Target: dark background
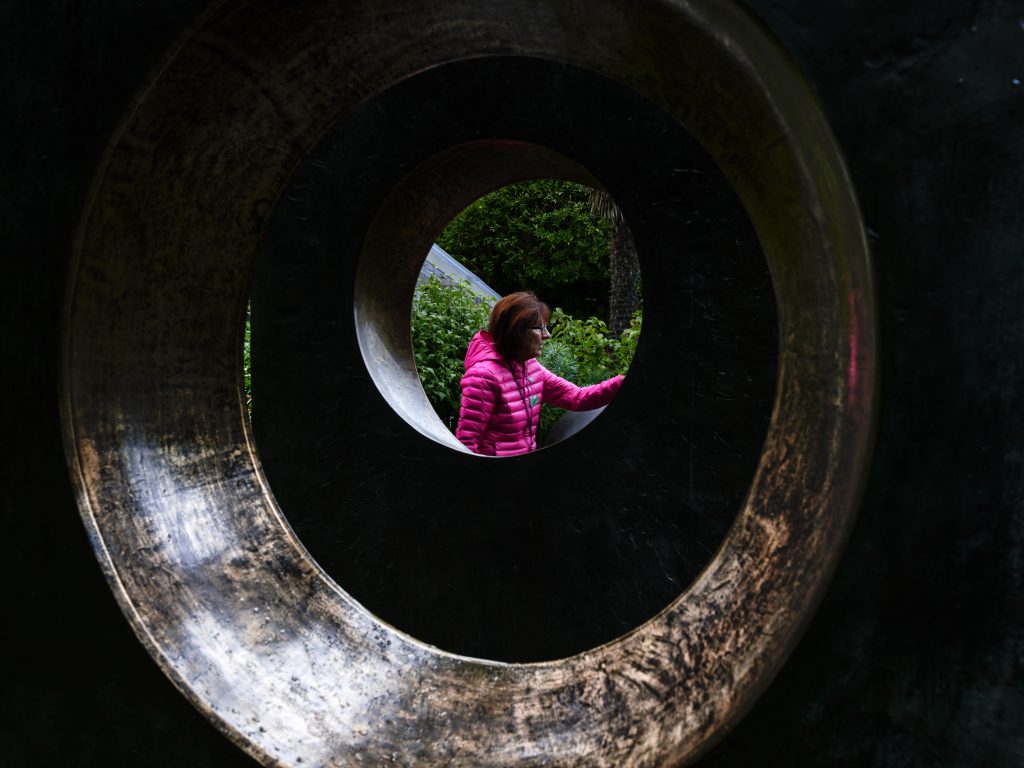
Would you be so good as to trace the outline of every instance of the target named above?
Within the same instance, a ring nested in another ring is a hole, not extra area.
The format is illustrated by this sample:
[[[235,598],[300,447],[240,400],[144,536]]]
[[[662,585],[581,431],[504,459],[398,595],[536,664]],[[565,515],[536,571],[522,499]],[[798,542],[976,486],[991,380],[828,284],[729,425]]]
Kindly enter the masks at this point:
[[[1016,766],[1024,762],[1024,379],[1024,87],[1024,18],[1024,2],[813,2],[757,0],[749,5],[790,51],[817,92],[845,151],[873,242],[883,338],[881,406],[876,450],[865,505],[827,599],[785,668],[748,717],[701,763],[708,766]],[[78,215],[109,137],[147,74],[202,3],[105,1],[0,4],[3,139],[0,194],[3,252],[0,357],[4,362],[1,503],[5,537],[5,660],[0,765],[243,766],[252,762],[205,722],[165,680],[124,622],[88,546],[64,467],[57,407],[58,344],[64,277]]]

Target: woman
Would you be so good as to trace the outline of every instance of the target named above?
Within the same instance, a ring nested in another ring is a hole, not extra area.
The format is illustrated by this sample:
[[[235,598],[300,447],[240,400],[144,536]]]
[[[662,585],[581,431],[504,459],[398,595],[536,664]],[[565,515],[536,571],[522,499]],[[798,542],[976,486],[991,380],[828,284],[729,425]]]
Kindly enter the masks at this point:
[[[551,373],[536,360],[546,339],[551,338],[547,326],[551,310],[531,292],[517,292],[503,298],[492,309],[488,331],[480,331],[472,339],[465,358],[465,373],[461,380],[462,398],[456,437],[474,453],[493,456],[512,456],[536,450],[536,435],[541,402],[569,410],[589,410],[606,405],[620,388],[623,378],[619,375],[595,385],[581,388]]]

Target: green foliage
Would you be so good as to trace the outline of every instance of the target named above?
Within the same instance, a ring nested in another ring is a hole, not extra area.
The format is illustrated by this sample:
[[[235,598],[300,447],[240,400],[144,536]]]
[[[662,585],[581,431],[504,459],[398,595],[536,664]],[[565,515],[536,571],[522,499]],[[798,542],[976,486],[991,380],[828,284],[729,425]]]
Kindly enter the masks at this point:
[[[575,383],[579,383],[579,365],[576,355],[567,343],[552,338],[545,342],[539,360],[543,366],[556,375]],[[544,445],[548,433],[552,426],[565,414],[566,410],[546,404],[541,404],[541,409],[538,424],[538,445]]]
[[[469,342],[474,334],[488,325],[490,308],[479,300],[470,290],[447,285],[435,277],[431,277],[415,291],[412,315],[412,336],[414,357],[419,377],[429,401],[448,428],[455,431],[460,405],[460,382],[463,372],[463,362]]]
[[[544,343],[539,360],[545,368],[559,376],[575,383],[579,382],[579,366],[577,356],[567,343],[554,339],[550,339]]]
[[[619,337],[616,351],[617,371],[624,374],[632,364],[640,334],[642,329],[643,311],[642,306],[632,314],[629,327],[623,330]]]
[[[598,318],[576,319],[556,307],[549,322],[552,338],[545,343],[539,360],[548,370],[581,386],[597,383],[618,374],[625,374],[631,364],[642,325],[642,312],[638,311],[632,315],[630,327],[624,330],[618,339],[609,335],[606,324]],[[543,446],[549,429],[565,414],[564,410],[543,404],[538,427],[538,443]]]
[[[541,180],[506,186],[481,198],[454,217],[436,242],[502,295],[529,287],[550,304],[568,307],[572,312],[604,316],[607,310],[608,248],[611,224],[590,210],[590,188],[578,184],[551,180]]]
[[[552,340],[546,343],[540,359],[541,363],[548,367],[546,353],[549,348],[559,350],[560,346],[551,347],[556,342],[568,348],[575,355],[577,375],[573,382],[583,386],[599,382],[619,373],[625,373],[632,361],[642,324],[642,312],[634,312],[629,329],[625,329],[618,339],[610,335],[605,322],[594,316],[580,321],[557,308],[553,311],[549,324]]]

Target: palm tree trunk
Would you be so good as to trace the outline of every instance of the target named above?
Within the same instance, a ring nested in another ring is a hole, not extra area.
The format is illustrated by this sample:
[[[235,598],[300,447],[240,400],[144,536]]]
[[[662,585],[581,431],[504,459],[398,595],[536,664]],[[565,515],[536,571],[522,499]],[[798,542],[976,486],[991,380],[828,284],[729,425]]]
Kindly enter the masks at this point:
[[[634,242],[625,219],[621,215],[614,221],[610,243],[610,259],[609,330],[616,338],[629,326],[633,313],[638,309],[639,301],[638,292],[639,266]]]
[[[612,230],[609,246],[609,275],[610,281],[608,326],[611,334],[617,338],[629,325],[633,314],[638,308],[639,304],[638,284],[640,272],[635,245],[630,231],[620,210],[610,196],[600,190],[594,190],[591,199],[591,210],[611,222]]]

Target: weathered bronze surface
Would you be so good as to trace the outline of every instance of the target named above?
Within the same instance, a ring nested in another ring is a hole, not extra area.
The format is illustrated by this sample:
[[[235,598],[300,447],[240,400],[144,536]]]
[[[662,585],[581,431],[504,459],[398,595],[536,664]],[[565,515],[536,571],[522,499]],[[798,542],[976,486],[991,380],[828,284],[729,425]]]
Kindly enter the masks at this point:
[[[782,664],[821,595],[855,515],[870,446],[876,346],[872,289],[867,249],[855,201],[835,143],[807,88],[773,42],[730,2],[458,2],[220,2],[182,39],[115,137],[85,214],[68,294],[63,408],[68,457],[86,526],[115,593],[142,642],[181,691],[253,757],[272,765],[677,765],[691,761],[738,720]],[[749,211],[769,262],[778,295],[781,346],[776,408],[754,483],[727,541],[695,583],[665,611],[624,638],[567,659],[519,665],[456,657],[423,644],[376,620],[321,572],[289,529],[262,477],[240,399],[239,335],[254,252],[277,194],[318,137],[364,98],[418,71],[453,60],[489,55],[539,56],[591,69],[633,87],[683,122],[718,160]]]

